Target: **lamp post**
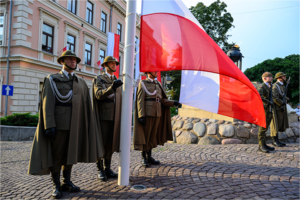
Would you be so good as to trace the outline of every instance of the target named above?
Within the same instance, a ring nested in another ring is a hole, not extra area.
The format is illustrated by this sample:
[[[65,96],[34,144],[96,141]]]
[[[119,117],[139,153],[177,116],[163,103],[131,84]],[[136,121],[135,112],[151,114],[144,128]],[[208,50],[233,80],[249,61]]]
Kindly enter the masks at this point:
[[[241,52],[240,51],[240,47],[238,45],[234,45],[227,53],[227,54],[232,61],[238,66],[241,71],[242,69],[242,58],[243,56]]]

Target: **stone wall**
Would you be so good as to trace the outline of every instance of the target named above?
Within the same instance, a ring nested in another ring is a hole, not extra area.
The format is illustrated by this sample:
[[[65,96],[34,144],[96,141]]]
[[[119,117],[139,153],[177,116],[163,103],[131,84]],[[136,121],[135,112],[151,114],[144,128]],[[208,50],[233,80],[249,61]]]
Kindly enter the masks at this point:
[[[201,145],[216,144],[258,144],[258,139],[257,141],[259,126],[245,122],[241,121],[233,122],[221,120],[202,118],[182,117],[179,115],[172,117],[173,142],[183,144],[197,144]],[[290,123],[290,127],[284,132],[279,132],[279,139],[284,142],[291,143],[299,142],[300,122],[294,122]],[[267,139],[267,143],[271,143],[270,130],[266,131]]]

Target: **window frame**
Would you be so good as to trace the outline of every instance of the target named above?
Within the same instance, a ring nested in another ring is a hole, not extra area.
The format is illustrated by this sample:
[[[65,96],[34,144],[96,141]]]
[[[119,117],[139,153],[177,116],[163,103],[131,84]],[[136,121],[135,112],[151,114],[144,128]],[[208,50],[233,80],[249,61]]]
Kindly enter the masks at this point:
[[[48,24],[49,23],[43,22],[43,26],[44,24],[52,28],[52,35],[51,35],[48,33],[44,32],[43,28],[44,26],[42,28],[42,39],[44,34],[46,35],[46,47],[48,47],[48,37],[52,37],[51,50],[52,50],[51,52],[43,50],[43,40],[42,43],[42,48],[41,46],[42,51],[53,54],[54,46],[53,47],[54,39],[54,29],[55,27]]]
[[[71,50],[71,46],[75,46],[72,48],[74,48],[74,52],[76,52],[76,36],[74,36],[69,33],[67,33],[67,45],[69,50]],[[74,44],[73,44],[68,41],[68,37],[70,36],[74,38]]]
[[[4,26],[5,22],[5,17],[4,13],[0,13],[0,17],[3,17],[3,24],[0,24],[0,27],[2,27],[2,40],[0,40],[1,41],[0,46],[3,46],[4,44],[4,40],[5,30]]]
[[[87,2],[86,11],[86,15],[88,11],[89,13],[88,17],[89,15],[90,17],[90,11],[91,13],[91,21],[90,23],[87,18],[86,21],[92,25],[93,25],[93,21],[94,15],[93,17],[94,13],[94,4],[90,1],[85,1]],[[91,11],[88,7],[88,3],[89,3],[92,5],[92,9]]]
[[[105,58],[106,52],[105,50],[100,48],[99,53],[99,58],[102,64],[102,62],[103,62]],[[101,52],[102,50],[104,53],[103,60],[100,59],[102,59]]]
[[[120,43],[122,40],[122,29],[123,25],[119,22],[117,24],[117,34],[120,35]],[[120,29],[119,31],[119,27],[120,25]]]
[[[78,1],[76,0],[68,0],[68,2],[71,1],[71,10],[68,8],[69,11],[76,15],[77,13],[77,7]],[[73,8],[72,4],[75,3],[75,9],[73,13],[72,9]]]
[[[104,33],[108,32],[107,31],[107,12],[106,14],[103,10],[101,13],[101,25],[100,30]],[[104,21],[102,17],[103,13],[105,15],[105,19]],[[104,32],[102,29],[104,26]]]
[[[92,49],[93,45],[86,41],[85,43],[85,63],[84,61],[85,65],[93,66],[92,65],[92,55],[93,47]],[[90,53],[87,55],[90,55],[90,63],[89,65],[86,61],[88,61],[87,57],[89,56],[86,57],[86,52]],[[89,52],[86,48],[86,44],[90,45],[91,49],[90,47],[90,51]]]

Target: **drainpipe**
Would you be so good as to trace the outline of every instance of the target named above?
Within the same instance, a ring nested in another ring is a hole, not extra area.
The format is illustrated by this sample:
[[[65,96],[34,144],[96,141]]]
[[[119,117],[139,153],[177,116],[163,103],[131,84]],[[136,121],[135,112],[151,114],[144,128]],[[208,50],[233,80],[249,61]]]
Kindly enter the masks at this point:
[[[7,72],[6,81],[6,85],[9,85],[9,61],[10,53],[11,37],[11,32],[12,16],[12,10],[13,0],[11,0],[10,3],[10,9],[9,20],[9,24],[8,41],[8,45],[7,62]],[[8,96],[6,96],[5,103],[5,116],[7,116],[8,99]]]
[[[113,2],[112,2],[110,10],[110,19],[109,28],[109,32],[111,32],[112,22],[112,16],[113,6]]]

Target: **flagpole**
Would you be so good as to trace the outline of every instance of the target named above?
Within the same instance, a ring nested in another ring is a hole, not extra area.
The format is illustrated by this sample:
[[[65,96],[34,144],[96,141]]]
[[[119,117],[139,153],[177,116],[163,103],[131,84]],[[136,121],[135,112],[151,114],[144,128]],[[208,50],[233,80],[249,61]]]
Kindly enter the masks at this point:
[[[124,56],[123,81],[122,99],[121,122],[120,145],[119,168],[118,185],[129,185],[130,156],[131,136],[132,112],[133,88],[133,81],[134,59],[135,42],[136,20],[136,0],[128,0],[126,10],[125,45]]]

